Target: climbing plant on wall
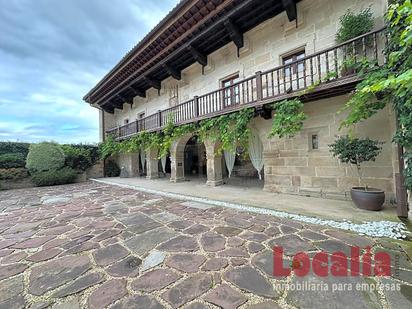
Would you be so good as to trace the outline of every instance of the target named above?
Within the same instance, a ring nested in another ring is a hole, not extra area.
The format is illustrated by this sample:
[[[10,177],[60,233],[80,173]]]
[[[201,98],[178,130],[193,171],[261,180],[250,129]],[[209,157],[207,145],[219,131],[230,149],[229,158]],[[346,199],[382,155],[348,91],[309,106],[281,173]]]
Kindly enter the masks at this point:
[[[342,122],[342,127],[350,127],[357,123],[370,117],[383,108],[388,104],[391,104],[396,113],[398,121],[398,127],[396,133],[393,138],[393,141],[399,143],[405,150],[405,154],[406,168],[404,172],[406,185],[410,190],[412,187],[412,52],[412,5],[411,0],[393,0],[387,11],[386,18],[388,43],[385,52],[387,59],[386,64],[376,69],[366,73],[362,82],[358,84],[353,95],[346,105],[345,108],[349,113],[347,118]]]
[[[268,137],[278,136],[280,138],[286,137],[290,138],[297,134],[302,129],[304,120],[306,119],[306,115],[303,111],[303,103],[297,98],[290,100],[284,100],[280,102],[274,103],[272,107],[276,113],[273,118],[272,127]]]
[[[104,158],[120,153],[128,153],[137,152],[142,149],[146,150],[155,147],[159,149],[159,158],[164,157],[168,152],[173,142],[187,134],[194,134],[198,135],[202,141],[209,139],[215,142],[221,142],[218,151],[227,150],[235,151],[237,145],[247,148],[250,133],[248,124],[254,115],[254,110],[250,108],[235,112],[214,118],[203,120],[198,123],[194,123],[177,126],[174,123],[172,114],[168,118],[166,126],[159,132],[142,132],[122,141],[115,141],[113,137],[109,136],[100,146],[101,157]]]
[[[202,141],[208,139],[214,142],[220,142],[220,145],[216,151],[221,152],[224,150],[235,152],[237,145],[247,149],[250,132],[248,125],[254,115],[254,109],[248,108],[230,114],[224,115],[214,118],[203,120],[199,123],[198,133]]]

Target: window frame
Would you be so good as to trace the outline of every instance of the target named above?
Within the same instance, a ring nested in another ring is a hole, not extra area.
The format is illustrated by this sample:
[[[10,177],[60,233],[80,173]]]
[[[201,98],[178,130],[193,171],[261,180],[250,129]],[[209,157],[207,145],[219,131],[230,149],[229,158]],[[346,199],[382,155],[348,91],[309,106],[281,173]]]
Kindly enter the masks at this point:
[[[306,57],[306,51],[304,47],[297,49],[289,53],[282,55],[281,58],[282,65],[284,66],[288,65],[287,61],[291,60],[290,63],[292,63]],[[303,73],[305,70],[306,62],[304,61],[300,63],[298,62],[294,63],[291,67],[284,67],[282,71],[285,77],[289,77],[291,75],[297,75],[297,73]],[[302,65],[302,69],[301,70],[299,69],[300,65]]]
[[[239,84],[238,84],[233,87],[232,86],[237,83],[238,83],[240,77],[239,73],[234,73],[220,80],[220,86],[222,90],[222,102],[224,107],[232,106],[233,105],[240,104],[240,89]]]

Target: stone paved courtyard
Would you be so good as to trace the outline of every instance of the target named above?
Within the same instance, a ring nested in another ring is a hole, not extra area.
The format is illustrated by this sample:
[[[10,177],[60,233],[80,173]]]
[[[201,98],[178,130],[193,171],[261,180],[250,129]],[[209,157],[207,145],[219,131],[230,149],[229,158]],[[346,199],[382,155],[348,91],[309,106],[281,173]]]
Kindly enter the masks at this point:
[[[0,191],[0,308],[186,308],[192,309],[215,308],[410,308],[412,304],[412,265],[405,251],[394,241],[369,238],[319,226],[304,225],[290,220],[157,196],[123,188],[94,183],[8,191]],[[392,277],[318,277],[312,274],[305,277],[289,276],[273,277],[273,259],[271,249],[275,245],[283,247],[287,258],[285,265],[291,265],[291,257],[301,250],[313,255],[321,250],[333,252],[338,250],[350,255],[350,245],[363,247],[371,246],[373,251],[385,251],[391,254],[393,265]],[[286,290],[286,284],[297,286],[304,283],[330,287],[340,284],[374,286],[378,283],[398,285],[399,290],[391,291],[381,286],[373,291]]]

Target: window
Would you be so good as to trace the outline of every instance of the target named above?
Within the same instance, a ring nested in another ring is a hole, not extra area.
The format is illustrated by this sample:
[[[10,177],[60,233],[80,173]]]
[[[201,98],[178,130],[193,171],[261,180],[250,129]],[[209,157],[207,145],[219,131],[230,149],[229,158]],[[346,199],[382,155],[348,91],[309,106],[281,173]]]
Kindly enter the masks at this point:
[[[318,134],[312,134],[311,137],[311,146],[312,150],[316,150],[319,149],[319,141]]]
[[[229,106],[233,104],[239,104],[240,102],[239,89],[239,85],[234,85],[238,80],[239,79],[239,75],[237,74],[235,75],[234,75],[229,78],[222,80],[221,84],[222,88],[226,88],[223,91],[223,103],[224,107]]]
[[[298,72],[300,73],[304,71],[305,62],[303,60],[302,62],[298,62],[292,65],[293,66],[288,66],[284,68],[284,74],[287,78],[288,77],[292,74],[296,74]],[[286,65],[304,58],[305,56],[305,49],[287,56],[282,57],[283,66],[284,65]]]

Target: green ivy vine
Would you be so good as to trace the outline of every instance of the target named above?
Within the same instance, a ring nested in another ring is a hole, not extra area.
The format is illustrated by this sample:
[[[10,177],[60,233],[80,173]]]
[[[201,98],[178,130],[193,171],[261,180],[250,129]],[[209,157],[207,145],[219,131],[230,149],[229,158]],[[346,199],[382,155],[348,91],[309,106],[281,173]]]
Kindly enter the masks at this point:
[[[358,84],[354,93],[350,100],[346,104],[345,109],[349,112],[348,116],[342,123],[342,127],[350,127],[372,116],[389,104],[395,109],[399,125],[392,141],[399,143],[405,150],[405,154],[404,158],[406,167],[404,172],[405,180],[405,184],[410,190],[412,187],[412,52],[412,5],[411,0],[394,0],[390,5],[385,17],[387,26],[387,32],[388,42],[385,52],[387,59],[386,64],[374,70],[370,70],[362,73],[364,78],[362,82]]]
[[[142,132],[122,141],[116,141],[112,136],[108,136],[105,141],[100,146],[100,153],[102,158],[105,159],[110,156],[121,153],[129,153],[156,148],[159,150],[159,158],[167,155],[172,143],[181,137],[187,134],[199,135],[201,141],[209,139],[215,142],[220,142],[217,151],[228,150],[235,151],[237,145],[247,148],[250,132],[248,124],[255,114],[252,108],[248,108],[239,111],[213,118],[203,120],[198,123],[194,123],[177,126],[174,124],[173,115],[169,115],[166,126],[160,132]]]
[[[272,126],[269,136],[270,137],[278,136],[280,138],[286,137],[290,138],[296,135],[302,129],[304,120],[306,119],[306,115],[303,111],[303,103],[297,98],[290,100],[284,100],[273,104],[272,108],[275,112],[273,119]]]

